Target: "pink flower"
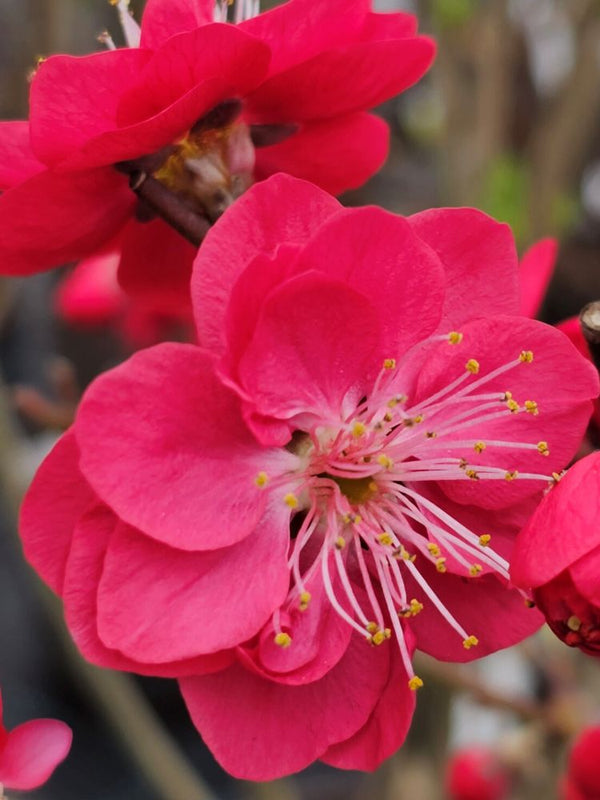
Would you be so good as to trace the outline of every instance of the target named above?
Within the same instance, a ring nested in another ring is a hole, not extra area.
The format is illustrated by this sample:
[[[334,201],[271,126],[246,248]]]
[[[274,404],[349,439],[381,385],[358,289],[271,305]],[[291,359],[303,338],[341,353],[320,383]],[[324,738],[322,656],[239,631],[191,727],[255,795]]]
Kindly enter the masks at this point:
[[[8,732],[2,723],[2,698],[0,694],[0,797],[2,793],[2,787],[17,790],[30,790],[39,787],[49,779],[54,770],[66,757],[71,747],[72,735],[71,729],[63,722],[51,719],[37,719],[26,722]]]
[[[538,315],[555,267],[558,244],[555,239],[548,238],[540,241],[531,246],[522,257],[520,265],[521,314],[533,318]]]
[[[449,800],[506,800],[510,789],[510,777],[506,768],[493,750],[480,747],[469,747],[454,753],[449,760],[446,768],[445,783],[447,794]]]
[[[600,570],[600,528],[599,524],[600,470],[600,452],[596,452],[577,462],[545,497],[519,536],[511,564],[511,575],[514,583],[533,592],[533,597],[551,629],[565,643],[591,655],[600,655],[600,595],[598,581]]]
[[[563,800],[597,800],[600,796],[600,771],[597,766],[600,755],[600,726],[585,728],[577,737],[570,754],[566,774],[563,786]]]
[[[214,0],[150,0],[145,7],[140,46],[113,50],[84,57],[53,56],[41,64],[32,82],[30,124],[18,122],[0,125],[0,188],[9,189],[0,199],[0,263],[4,274],[28,274],[90,255],[118,234],[121,252],[119,279],[126,291],[162,303],[189,303],[189,281],[195,248],[160,217],[177,226],[193,224],[198,241],[214,218],[252,183],[281,170],[312,181],[334,194],[360,185],[383,165],[388,149],[388,129],[384,121],[366,111],[409,87],[423,75],[433,59],[434,45],[428,38],[415,36],[416,22],[412,15],[372,13],[369,0],[296,0],[236,25],[213,23]],[[140,201],[129,187],[129,178],[136,187],[152,187],[153,196]]]
[[[201,347],[169,343],[144,351],[96,380],[84,397],[75,423],[43,464],[24,503],[21,526],[26,556],[64,601],[67,623],[84,655],[102,665],[178,677],[191,715],[218,760],[236,776],[262,780],[300,769],[318,757],[340,767],[372,769],[402,744],[421,682],[410,664],[414,645],[442,659],[464,661],[519,641],[539,626],[540,618],[508,584],[508,558],[515,535],[553,475],[576,451],[598,389],[597,374],[558,330],[519,316],[518,266],[510,230],[473,209],[436,209],[405,219],[374,208],[346,209],[315,186],[279,175],[251,189],[214,225],[196,260],[192,290]]]

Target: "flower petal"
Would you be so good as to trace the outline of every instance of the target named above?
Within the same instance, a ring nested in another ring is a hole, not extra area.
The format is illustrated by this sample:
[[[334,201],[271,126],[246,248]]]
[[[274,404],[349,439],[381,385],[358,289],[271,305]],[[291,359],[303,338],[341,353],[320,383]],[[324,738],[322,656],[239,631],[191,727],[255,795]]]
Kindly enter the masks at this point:
[[[168,38],[179,33],[193,30],[199,27],[213,22],[214,0],[148,0],[145,6],[141,26],[141,46],[156,49],[166,42]]]
[[[99,248],[116,233],[131,212],[135,203],[135,196],[128,188],[125,178],[112,169],[101,169],[78,174],[68,174],[43,171],[0,196],[0,269],[2,273],[12,275],[26,275],[81,258]]]
[[[253,337],[240,362],[239,371],[240,381],[253,409],[259,414],[285,419],[304,413],[317,415],[320,423],[337,422],[344,418],[345,402],[351,395],[355,403],[364,395],[380,366],[381,334],[379,317],[365,296],[339,281],[332,281],[317,272],[303,274],[286,282],[266,299]]]
[[[255,178],[261,180],[276,172],[284,172],[312,182],[329,192],[336,195],[348,190],[359,187],[381,167],[387,158],[389,146],[389,128],[383,120],[371,114],[360,112],[329,119],[305,123],[298,132],[282,142],[256,151]]]
[[[120,95],[137,80],[140,72],[152,56],[152,52],[136,48],[121,48],[82,57],[61,55],[53,56],[42,62],[37,70],[31,86],[30,106],[31,144],[35,155],[48,166],[53,166],[67,158],[93,137],[114,128]]]
[[[79,470],[79,450],[71,428],[59,440],[38,470],[26,495],[21,508],[19,528],[26,557],[46,583],[58,594],[62,593],[66,565],[71,545],[73,529],[78,519],[95,499],[95,495]]]
[[[372,771],[378,768],[384,760],[394,754],[403,743],[410,727],[416,704],[416,692],[411,690],[408,685],[409,679],[399,654],[391,653],[389,676],[376,705],[366,724],[352,737],[329,748],[321,758],[327,764],[343,769],[356,769]],[[410,652],[414,647],[414,638],[408,629],[405,633]]]
[[[33,154],[30,143],[29,123],[25,121],[2,121],[0,125],[0,190],[8,189],[44,170],[44,166]]]
[[[600,528],[597,523],[600,512],[600,452],[596,452],[575,463],[557,485],[546,495],[517,539],[511,563],[511,579],[522,588],[534,588],[546,583],[600,545]],[[568,535],[564,534],[568,527]]]
[[[167,343],[138,353],[122,365],[100,376],[84,395],[74,428],[82,453],[81,468],[99,496],[126,522],[158,540],[184,550],[217,549],[241,540],[253,532],[265,507],[266,497],[254,483],[255,476],[263,470],[274,476],[296,462],[296,457],[286,451],[266,451],[257,445],[242,421],[236,396],[215,378],[211,356],[191,345]]]
[[[267,79],[247,99],[247,114],[252,122],[298,122],[303,120],[320,119],[372,108],[410,87],[425,73],[433,59],[435,48],[432,41],[424,37],[407,39],[356,43],[320,53]]]
[[[27,790],[34,789],[46,782],[54,770],[66,757],[70,749],[72,740],[72,731],[64,722],[51,719],[35,719],[22,724],[11,730],[0,755],[0,782],[6,789]]]
[[[446,273],[446,297],[441,331],[445,332],[461,325],[469,319],[495,314],[518,314],[519,308],[518,261],[512,233],[509,227],[474,209],[462,208],[444,208],[425,211],[410,217],[409,221],[415,233],[434,249],[443,263]]]
[[[442,661],[465,662],[484,656],[517,643],[534,633],[544,622],[543,616],[535,609],[526,607],[524,599],[516,589],[509,589],[505,583],[492,575],[485,575],[475,578],[467,578],[447,573],[439,574],[434,566],[422,559],[417,559],[417,568],[445,606],[470,636],[475,635],[479,642],[477,646],[465,649],[462,637],[447,621],[431,600],[424,596],[423,591],[412,577],[405,578],[408,596],[420,599],[424,607],[421,612],[410,620],[410,626],[416,637],[416,647]]]
[[[524,316],[535,317],[539,311],[554,270],[558,246],[558,242],[554,239],[544,239],[532,246],[522,257],[519,270],[521,293],[521,312]]]
[[[438,325],[444,300],[444,275],[439,260],[433,251],[416,237],[405,219],[375,207],[366,207],[357,209],[348,209],[324,222],[316,233],[303,249],[293,270],[297,273],[311,269],[321,270],[329,279],[342,281],[363,295],[377,313],[383,334],[384,358],[401,356],[411,347],[433,333]]]
[[[135,672],[139,674],[169,677],[204,674],[227,667],[233,658],[229,652],[223,652],[181,661],[168,659],[166,663],[147,664],[128,658],[118,651],[107,648],[99,637],[97,629],[97,593],[102,574],[106,550],[112,533],[120,521],[106,506],[96,505],[80,519],[74,530],[72,546],[68,561],[64,587],[65,619],[70,632],[77,646],[86,659],[102,667]]]
[[[237,664],[218,674],[196,678],[187,678],[180,681],[182,692],[193,721],[215,757],[226,770],[236,777],[251,780],[270,780],[300,770],[322,755],[332,744],[349,738],[366,723],[387,681],[389,672],[389,651],[387,647],[372,648],[357,635],[338,664],[323,679],[301,686],[288,686],[263,679]]]
[[[283,504],[269,510],[251,534],[251,541],[239,543],[228,548],[201,553],[192,553],[171,548],[147,538],[128,526],[117,526],[108,545],[98,592],[98,632],[105,644],[138,661],[156,663],[185,659],[233,647],[254,636],[287,595],[289,580],[287,561],[290,509]]]
[[[221,353],[225,350],[225,316],[230,294],[237,279],[256,255],[271,255],[282,243],[299,244],[307,241],[327,217],[341,210],[341,206],[335,199],[312,184],[284,175],[276,175],[253,187],[234,203],[210,230],[200,249],[194,265],[191,288],[197,329],[200,343],[214,352]]]
[[[479,380],[503,365],[514,363],[512,368],[484,384],[480,389],[487,394],[497,393],[499,418],[487,421],[484,415],[496,413],[494,407],[472,417],[472,422],[444,436],[443,421],[465,411],[465,403],[458,398],[454,404],[450,394],[443,411],[434,419],[430,414],[429,423],[439,435],[428,444],[427,453],[463,458],[476,470],[479,465],[496,466],[508,472],[542,475],[539,480],[515,479],[440,481],[440,486],[452,499],[486,508],[501,508],[538,493],[551,478],[552,473],[563,468],[574,455],[584,434],[591,410],[591,400],[598,393],[598,376],[591,364],[582,358],[567,338],[553,327],[522,317],[491,317],[462,325],[463,340],[454,346],[443,342],[425,356],[414,401],[424,400],[465,373],[466,362],[474,358],[480,365],[479,375],[469,376],[469,381]],[[472,439],[491,443],[478,456],[470,445],[445,451],[445,444]],[[500,398],[508,389],[522,409],[512,415]],[[531,445],[530,449],[495,446],[497,440]],[[538,402],[538,414],[525,413],[524,406],[526,400]],[[534,361],[521,363],[519,358],[521,351],[532,351]],[[550,454],[543,457],[534,445],[547,442]]]

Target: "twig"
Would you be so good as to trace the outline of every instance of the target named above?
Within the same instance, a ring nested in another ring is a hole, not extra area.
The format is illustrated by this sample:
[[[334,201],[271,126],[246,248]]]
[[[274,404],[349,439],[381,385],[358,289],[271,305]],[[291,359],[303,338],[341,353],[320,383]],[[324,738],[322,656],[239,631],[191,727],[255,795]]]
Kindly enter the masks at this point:
[[[583,334],[587,342],[594,362],[597,368],[600,369],[600,301],[594,301],[585,306],[580,314],[580,323]]]

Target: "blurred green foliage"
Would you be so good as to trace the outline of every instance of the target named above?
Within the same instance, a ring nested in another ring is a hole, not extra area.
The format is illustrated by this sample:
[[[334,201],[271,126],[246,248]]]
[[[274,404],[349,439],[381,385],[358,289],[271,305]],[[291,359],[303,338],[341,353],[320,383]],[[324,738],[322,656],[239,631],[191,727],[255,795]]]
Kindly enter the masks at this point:
[[[432,16],[435,26],[439,30],[443,30],[451,28],[458,27],[467,23],[477,9],[480,0],[433,0],[432,5]]]

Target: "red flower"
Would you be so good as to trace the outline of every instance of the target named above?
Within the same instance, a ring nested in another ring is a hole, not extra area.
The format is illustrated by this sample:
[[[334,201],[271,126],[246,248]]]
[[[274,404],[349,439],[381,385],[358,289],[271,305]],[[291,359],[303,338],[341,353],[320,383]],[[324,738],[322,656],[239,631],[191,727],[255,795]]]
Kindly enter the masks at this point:
[[[518,538],[511,566],[511,577],[516,584],[533,591],[533,597],[553,632],[568,645],[579,648],[590,655],[600,655],[600,595],[598,579],[600,572],[600,543],[599,508],[600,486],[600,451],[577,462],[543,500]]]
[[[0,694],[0,796],[2,796],[2,787],[17,790],[30,790],[38,787],[47,781],[55,769],[66,757],[70,749],[72,738],[72,733],[69,727],[61,721],[50,719],[37,719],[26,722],[7,732],[2,722],[2,698]]]
[[[580,733],[575,742],[570,753],[567,770],[563,786],[563,794],[564,800],[598,800],[600,796],[600,771],[599,767],[600,749],[600,726],[586,728]]]
[[[83,57],[53,56],[41,64],[32,83],[30,123],[7,123],[0,127],[0,187],[10,188],[0,199],[0,264],[4,274],[28,274],[90,255],[118,234],[121,238],[120,282],[128,292],[150,296],[158,302],[189,303],[189,281],[195,248],[161,219],[161,214],[179,226],[182,213],[204,232],[209,222],[253,181],[282,170],[313,181],[334,194],[361,184],[382,165],[388,150],[388,129],[383,120],[365,111],[406,89],[421,77],[433,59],[434,47],[428,38],[415,36],[415,18],[406,14],[371,13],[369,0],[296,0],[236,25],[212,23],[213,0],[150,0],[143,16],[141,47],[112,50]],[[152,186],[154,194],[140,202],[115,164],[129,172],[136,186]]]
[[[493,750],[480,747],[469,747],[454,753],[449,760],[446,768],[445,785],[449,800],[505,800],[508,796],[510,785],[510,778],[506,769]]]
[[[557,240],[552,239],[544,239],[536,243],[526,251],[521,260],[520,269],[521,313],[528,317],[535,318],[539,311],[554,270],[558,246]]]
[[[559,331],[519,316],[518,269],[511,231],[477,211],[441,209],[404,219],[374,208],[346,209],[311,184],[279,175],[251,189],[212,228],[196,262],[192,290],[201,347],[169,343],[144,351],[96,380],[84,397],[75,423],[43,464],[24,503],[21,526],[26,555],[64,601],[68,626],[84,655],[102,665],[179,678],[192,716],[218,760],[235,775],[264,780],[302,768],[317,757],[341,767],[372,769],[402,744],[421,682],[410,664],[414,645],[443,659],[464,661],[518,641],[538,627],[540,618],[508,584],[507,562],[514,536],[556,470],[568,461],[580,442],[598,386],[597,374]]]

